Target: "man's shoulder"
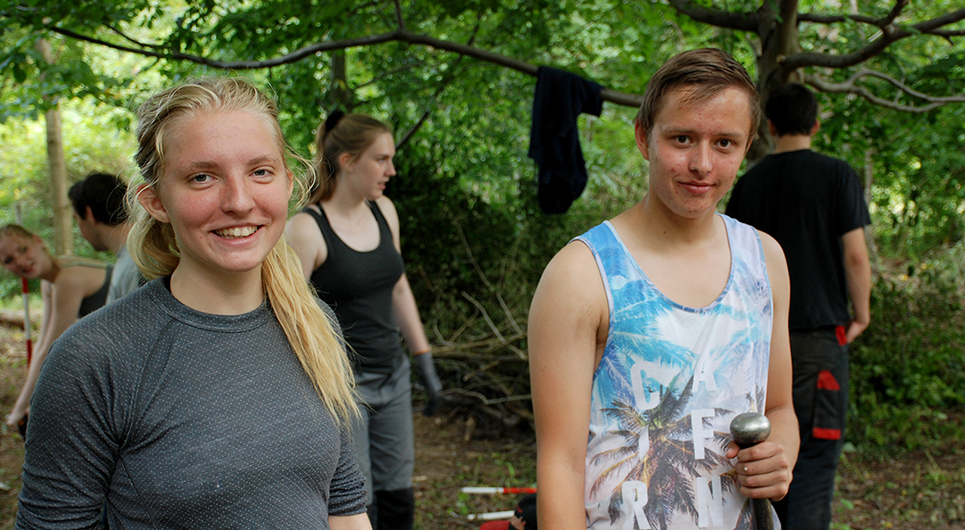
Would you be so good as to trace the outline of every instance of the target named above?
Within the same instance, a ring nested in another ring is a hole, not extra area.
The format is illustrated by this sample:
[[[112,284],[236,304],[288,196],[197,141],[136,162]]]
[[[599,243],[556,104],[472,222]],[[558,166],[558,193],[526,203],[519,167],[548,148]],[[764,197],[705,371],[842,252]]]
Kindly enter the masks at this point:
[[[843,159],[818,152],[810,149],[801,150],[768,155],[764,160],[769,160],[773,164],[781,164],[796,168],[805,169],[825,167],[845,167],[850,168],[848,162]]]
[[[846,177],[857,174],[847,161],[810,150],[800,150],[768,155],[748,169],[738,180],[734,187],[758,187],[779,177],[782,181],[805,180],[810,183],[814,183],[814,178],[842,176]]]

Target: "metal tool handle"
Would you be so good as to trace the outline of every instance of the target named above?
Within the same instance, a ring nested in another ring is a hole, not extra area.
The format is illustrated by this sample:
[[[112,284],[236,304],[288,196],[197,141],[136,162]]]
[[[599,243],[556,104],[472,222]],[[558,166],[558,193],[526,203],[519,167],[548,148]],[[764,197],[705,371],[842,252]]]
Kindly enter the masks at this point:
[[[730,424],[730,430],[735,442],[742,449],[754,446],[766,440],[770,434],[771,429],[769,420],[764,415],[750,412],[737,415]],[[751,527],[755,530],[773,530],[773,520],[770,499],[750,499],[752,514]]]

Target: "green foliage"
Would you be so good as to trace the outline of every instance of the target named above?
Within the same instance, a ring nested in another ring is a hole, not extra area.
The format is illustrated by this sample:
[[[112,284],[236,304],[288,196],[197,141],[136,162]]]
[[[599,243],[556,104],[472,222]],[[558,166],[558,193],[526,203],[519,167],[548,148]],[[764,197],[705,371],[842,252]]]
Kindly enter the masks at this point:
[[[965,105],[945,106],[921,115],[904,114],[885,110],[858,99],[850,98],[846,101],[823,98],[822,128],[815,140],[815,148],[821,152],[846,159],[865,177],[872,181],[870,206],[874,222],[875,237],[882,255],[915,261],[924,257],[933,249],[953,244],[965,236],[965,226],[961,214],[965,209],[965,151],[961,147],[965,139]]]
[[[964,248],[960,245],[921,264],[918,269],[910,269],[914,276],[882,277],[875,284],[872,299],[872,326],[855,342],[851,359],[851,407],[848,439],[860,446],[884,448],[900,446],[910,449],[935,446],[948,437],[964,437],[958,426],[944,424],[950,411],[965,409],[965,320],[962,314],[963,290],[961,271]]]

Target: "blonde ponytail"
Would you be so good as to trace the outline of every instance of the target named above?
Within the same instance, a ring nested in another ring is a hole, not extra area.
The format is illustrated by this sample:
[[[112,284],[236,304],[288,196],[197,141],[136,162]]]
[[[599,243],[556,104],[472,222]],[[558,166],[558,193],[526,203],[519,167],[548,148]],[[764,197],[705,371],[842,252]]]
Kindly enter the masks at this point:
[[[354,391],[354,380],[343,342],[335,333],[333,323],[328,315],[319,308],[317,300],[309,284],[305,281],[297,255],[283,237],[266,258],[262,268],[263,284],[273,309],[303,368],[312,380],[328,409],[338,418],[345,419],[358,415]]]
[[[145,186],[158,188],[164,165],[163,139],[174,124],[191,119],[197,112],[224,111],[245,111],[264,118],[269,125],[282,152],[307,167],[311,174],[311,165],[288,148],[280,128],[274,102],[246,81],[233,78],[220,79],[203,79],[178,86],[155,95],[138,109],[138,151],[135,157],[142,181],[129,186],[127,200],[129,214],[134,222],[126,246],[143,275],[151,278],[171,275],[181,259],[176,238],[170,224],[160,222],[150,216],[137,199],[138,190]],[[262,263],[262,284],[272,309],[301,365],[327,408],[340,424],[345,425],[358,414],[354,390],[354,380],[346,351],[330,317],[321,309],[311,288],[305,280],[296,254],[282,237]],[[304,197],[306,188],[303,175],[293,174],[299,198]]]

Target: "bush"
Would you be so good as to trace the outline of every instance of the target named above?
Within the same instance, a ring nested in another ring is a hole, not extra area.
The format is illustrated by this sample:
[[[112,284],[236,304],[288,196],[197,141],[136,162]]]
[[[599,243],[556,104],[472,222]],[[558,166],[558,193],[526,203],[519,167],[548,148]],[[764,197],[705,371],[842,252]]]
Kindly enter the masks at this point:
[[[963,438],[961,425],[947,420],[965,408],[965,319],[962,315],[961,277],[947,274],[947,258],[958,255],[950,252],[920,266],[913,276],[881,277],[875,284],[872,295],[872,325],[853,345],[851,361],[851,398],[848,439],[857,445],[882,449],[900,446],[909,449],[934,446],[947,437]]]

